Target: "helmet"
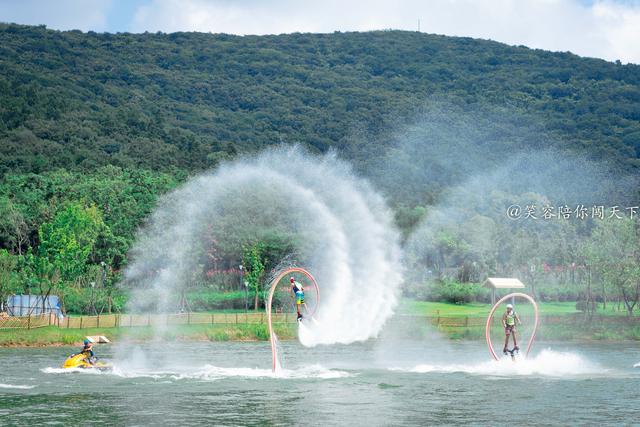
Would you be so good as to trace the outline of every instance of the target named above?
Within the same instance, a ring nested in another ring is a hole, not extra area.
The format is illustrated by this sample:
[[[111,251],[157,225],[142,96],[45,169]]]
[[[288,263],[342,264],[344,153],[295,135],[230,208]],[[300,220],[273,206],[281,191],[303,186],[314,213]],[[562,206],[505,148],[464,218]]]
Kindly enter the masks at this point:
[[[507,304],[506,307],[508,309],[513,309],[513,305],[511,304]]]
[[[290,277],[290,281],[291,283],[295,282],[295,281],[294,277]]]
[[[85,339],[83,343],[85,345],[87,345],[91,343],[92,342],[88,339]]]

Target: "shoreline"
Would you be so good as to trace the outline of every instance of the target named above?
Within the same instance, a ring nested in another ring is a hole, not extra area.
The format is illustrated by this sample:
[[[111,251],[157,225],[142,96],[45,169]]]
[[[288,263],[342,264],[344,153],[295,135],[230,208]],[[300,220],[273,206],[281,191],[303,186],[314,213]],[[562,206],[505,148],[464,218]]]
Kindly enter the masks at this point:
[[[113,342],[125,339],[132,342],[142,342],[155,339],[159,339],[167,341],[230,341],[245,342],[268,341],[269,337],[267,325],[262,324],[239,324],[235,325],[178,325],[160,331],[148,326],[134,327],[69,329],[50,326],[34,329],[0,330],[0,348],[27,348],[73,346],[80,345],[86,336],[103,335]],[[286,324],[279,324],[274,327],[280,339],[285,340],[293,339],[296,335],[295,329]]]
[[[82,340],[81,342],[68,344],[60,342],[48,343],[22,343],[8,344],[0,343],[0,349],[23,349],[46,348],[69,347],[75,347],[82,346]],[[555,340],[541,341],[542,342],[557,342],[581,344],[590,344],[594,343],[611,344],[638,344],[637,340],[610,340],[588,339],[575,339],[564,341]],[[213,340],[202,338],[180,338],[171,340],[160,340],[163,341],[193,342],[226,342],[247,343],[266,342],[269,340],[255,339],[245,339]],[[483,340],[471,339],[451,339],[451,341],[457,342],[461,342],[465,341],[470,342],[474,341],[479,342]],[[131,343],[141,343],[147,340],[127,340]],[[288,338],[284,339],[279,337],[279,341],[291,341],[296,338]],[[112,345],[117,341],[111,341]]]
[[[262,324],[238,324],[236,325],[180,325],[159,332],[151,327],[137,327],[70,329],[61,329],[54,326],[28,330],[0,330],[0,348],[36,348],[74,346],[80,346],[85,336],[98,335],[107,336],[111,342],[115,343],[122,339],[131,342],[143,342],[156,339],[161,341],[256,342],[269,341],[268,328]],[[640,344],[640,339],[617,337],[610,334],[602,335],[597,331],[570,337],[549,331],[538,337],[538,341],[578,343]],[[413,340],[429,339],[427,335],[420,332],[437,332],[450,341],[484,341],[484,333],[471,328],[460,331],[443,330],[436,328],[422,326],[411,333],[403,334],[406,339]],[[296,328],[289,324],[280,324],[275,328],[280,340],[288,342],[297,338]]]

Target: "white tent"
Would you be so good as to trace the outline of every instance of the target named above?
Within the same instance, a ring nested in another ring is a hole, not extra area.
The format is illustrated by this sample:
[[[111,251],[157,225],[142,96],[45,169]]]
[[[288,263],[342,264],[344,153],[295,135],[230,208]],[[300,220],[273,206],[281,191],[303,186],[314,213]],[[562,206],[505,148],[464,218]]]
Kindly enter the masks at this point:
[[[492,304],[495,304],[496,298],[496,289],[524,289],[525,285],[517,278],[489,278],[484,282],[483,287],[490,288],[492,291]]]

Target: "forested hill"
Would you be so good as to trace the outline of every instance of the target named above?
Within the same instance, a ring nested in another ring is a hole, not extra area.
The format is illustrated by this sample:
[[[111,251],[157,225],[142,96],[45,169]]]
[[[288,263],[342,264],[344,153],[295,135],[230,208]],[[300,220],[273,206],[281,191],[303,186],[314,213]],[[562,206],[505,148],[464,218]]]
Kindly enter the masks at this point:
[[[81,172],[109,164],[129,170],[134,167],[166,172],[195,171],[211,167],[221,159],[280,143],[300,143],[322,153],[331,147],[352,154],[359,134],[365,134],[380,147],[368,147],[375,152],[391,140],[398,122],[409,121],[427,99],[442,98],[453,105],[490,110],[503,107],[530,120],[551,137],[567,146],[612,158],[631,170],[637,165],[640,148],[640,67],[501,44],[496,42],[396,31],[266,36],[238,36],[195,33],[153,34],[106,34],[54,31],[41,27],[0,24],[0,170],[1,174],[39,173],[60,168]]]

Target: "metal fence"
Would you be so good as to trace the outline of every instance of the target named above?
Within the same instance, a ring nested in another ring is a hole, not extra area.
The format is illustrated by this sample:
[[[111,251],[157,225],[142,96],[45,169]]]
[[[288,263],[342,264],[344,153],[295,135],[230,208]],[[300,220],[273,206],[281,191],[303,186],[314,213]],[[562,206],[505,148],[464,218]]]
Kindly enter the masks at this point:
[[[43,314],[21,316],[0,316],[0,329],[30,329],[48,326],[56,324],[57,318],[54,314],[49,313]]]
[[[21,316],[8,316],[0,317],[0,329],[28,329],[46,326],[54,325],[60,328],[72,328],[76,329],[95,328],[126,327],[156,326],[167,325],[171,326],[180,325],[235,324],[261,324],[266,323],[266,316],[265,312],[249,313],[196,313],[164,314],[117,314],[90,316],[66,317],[59,317],[52,314]],[[296,321],[296,313],[274,313],[272,317],[274,323],[292,323]]]
[[[264,324],[268,320],[265,312],[236,313],[195,313],[165,314],[116,314],[92,316],[64,317],[59,317],[53,314],[48,314],[24,316],[0,316],[0,329],[30,329],[53,325],[62,328],[86,329],[91,328],[134,327],[155,326],[234,324]],[[640,325],[640,317],[614,316],[595,316],[588,318],[581,314],[571,314],[567,315],[541,316],[540,321],[542,325],[579,325],[589,322],[612,326],[621,325]],[[418,316],[400,315],[395,317],[393,321],[407,321],[416,324],[430,324],[437,327],[447,328],[470,328],[483,327],[486,323],[486,318],[478,317]],[[274,313],[272,317],[274,323],[293,323],[297,320],[295,313]],[[501,319],[494,317],[493,324],[499,324]]]
[[[640,317],[616,316],[608,316],[596,315],[589,317],[581,313],[557,315],[542,315],[539,319],[541,325],[569,325],[600,324],[606,326],[611,326],[624,325],[633,326],[640,325]],[[426,317],[434,326],[450,328],[484,327],[486,324],[486,317],[446,317],[437,316],[433,317]],[[495,315],[492,319],[492,325],[499,325],[502,319]],[[407,316],[415,318],[418,321],[425,318],[420,316]]]

